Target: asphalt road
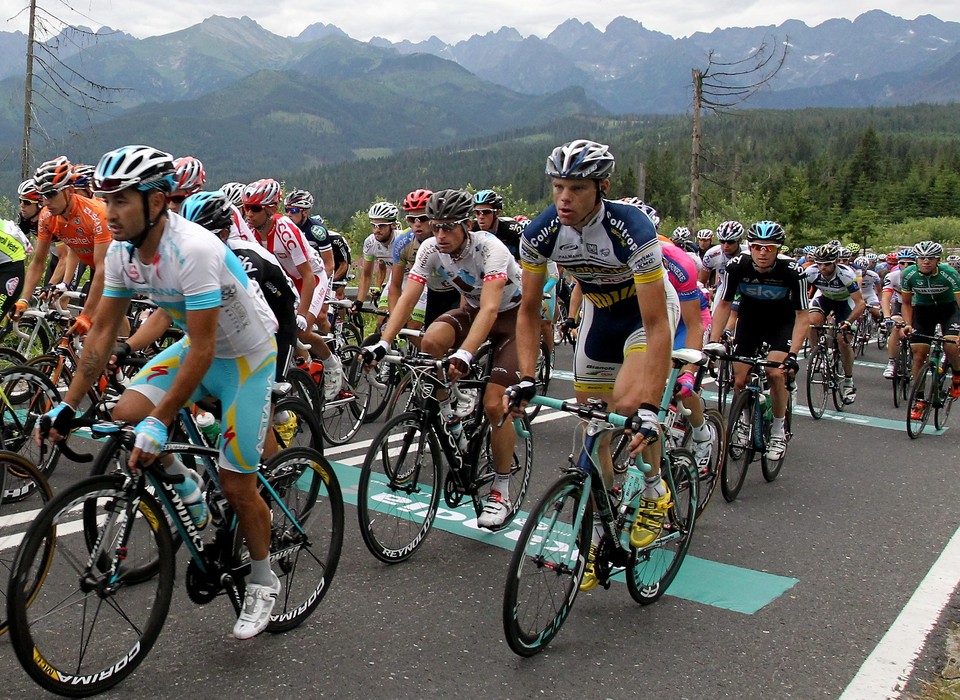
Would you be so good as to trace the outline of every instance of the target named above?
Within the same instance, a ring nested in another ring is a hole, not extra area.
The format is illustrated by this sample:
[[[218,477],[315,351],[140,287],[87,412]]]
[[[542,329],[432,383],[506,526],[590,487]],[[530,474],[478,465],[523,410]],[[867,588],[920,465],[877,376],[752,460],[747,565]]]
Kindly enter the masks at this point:
[[[880,377],[882,357],[874,345],[857,369],[858,401],[839,419],[798,416],[784,471],[774,483],[765,483],[755,462],[737,502],[728,505],[718,493],[698,523],[688,560],[669,593],[653,606],[636,606],[622,584],[581,594],[561,632],[546,651],[531,659],[516,658],[504,642],[500,619],[504,579],[510,555],[510,534],[493,535],[469,527],[467,507],[446,514],[413,559],[395,566],[382,565],[367,552],[358,532],[355,508],[348,506],[343,555],[332,589],[308,623],[291,632],[238,643],[228,636],[233,622],[230,606],[221,599],[201,608],[190,603],[182,589],[182,557],[173,607],[158,644],[134,675],[105,697],[172,698],[214,692],[224,697],[463,698],[603,697],[736,698],[838,698],[898,615],[958,527],[957,429],[911,441],[904,430],[905,409],[893,409],[888,382]],[[535,427],[535,470],[525,509],[531,507],[566,462],[576,422],[567,416],[554,420],[546,409]],[[18,665],[6,638],[0,638],[0,696],[37,698],[40,694]],[[329,454],[347,485],[378,425],[366,426],[354,447]],[[55,489],[83,475],[83,467],[62,464],[52,480]],[[919,674],[935,668],[938,654],[931,646],[920,655]],[[572,397],[572,384],[561,380],[550,385],[552,396]],[[569,366],[570,348],[561,348],[559,367]],[[953,604],[945,617],[958,617]]]

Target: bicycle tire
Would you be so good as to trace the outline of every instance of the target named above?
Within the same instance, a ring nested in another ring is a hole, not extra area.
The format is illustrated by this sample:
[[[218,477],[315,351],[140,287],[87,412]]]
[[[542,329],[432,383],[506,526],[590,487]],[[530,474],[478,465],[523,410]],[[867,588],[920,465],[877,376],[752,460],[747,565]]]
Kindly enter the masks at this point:
[[[753,460],[755,452],[752,433],[753,429],[753,412],[755,408],[754,395],[748,390],[743,390],[732,405],[730,412],[730,419],[727,423],[727,445],[726,456],[721,474],[721,492],[727,502],[733,502],[737,497],[743,485],[749,465]]]
[[[732,371],[731,362],[722,359],[718,364],[716,381],[717,391],[717,408],[722,413],[728,409],[729,397],[732,381]]]
[[[772,460],[767,457],[765,451],[761,456],[761,472],[764,478],[767,482],[771,482],[775,480],[782,469],[786,454],[786,448],[783,455],[779,460]],[[792,434],[791,426],[792,424],[792,397],[788,396],[788,403],[784,419],[784,429],[788,447]],[[772,422],[765,421],[764,429],[765,433],[765,443],[769,445],[769,438]]]
[[[295,395],[304,400],[312,407],[315,413],[319,413],[322,407],[322,399],[319,391],[319,387],[307,370],[295,366],[287,369],[284,377],[285,381],[291,384]]]
[[[323,434],[328,442],[339,446],[348,442],[356,435],[364,421],[371,398],[370,390],[372,386],[362,375],[363,362],[360,348],[356,346],[346,346],[338,354],[344,368],[343,377],[344,383],[337,397],[330,401],[325,401],[320,419]]]
[[[0,347],[0,370],[15,367],[23,366],[27,361],[24,356],[12,348],[4,347]]]
[[[513,552],[505,581],[502,617],[505,638],[511,650],[519,656],[528,657],[540,652],[558,633],[573,607],[584,572],[591,540],[592,510],[590,499],[584,497],[584,490],[589,487],[581,472],[571,472],[564,475],[551,486],[529,514]]]
[[[893,393],[893,402],[895,408],[899,408],[901,401],[901,384],[904,380],[905,374],[903,364],[903,352],[899,348],[894,359],[894,375],[891,380]]]
[[[942,369],[938,372],[939,381],[938,392],[938,399],[934,404],[934,425],[937,430],[943,430],[949,417],[954,401],[950,396],[950,389],[952,382],[951,376]]]
[[[842,412],[847,404],[846,403],[843,396],[845,377],[845,371],[843,367],[842,356],[839,347],[834,349],[830,358],[832,379],[831,378],[832,401],[836,411]]]
[[[716,409],[704,409],[704,418],[716,437],[714,446],[706,472],[698,472],[699,480],[697,506],[697,518],[699,518],[709,503],[720,481],[723,465],[726,455],[727,438],[726,423],[721,412]],[[680,447],[692,451],[693,437],[692,430],[688,430]]]
[[[319,451],[305,447],[292,447],[270,458],[262,468],[264,476],[296,521],[292,521],[285,511],[267,490],[261,487],[261,492],[271,511],[270,560],[283,585],[275,603],[266,632],[281,633],[297,627],[311,615],[329,590],[337,569],[342,549],[344,529],[344,505],[342,493],[335,471]]]
[[[912,386],[910,395],[907,405],[907,433],[913,440],[920,437],[929,420],[932,406],[930,400],[934,390],[934,377],[929,364],[925,362]],[[921,417],[915,420],[911,415],[914,406],[919,403],[922,409]]]
[[[422,545],[431,529],[438,510],[443,484],[441,480],[441,465],[443,458],[439,442],[432,429],[417,412],[406,412],[389,419],[372,442],[365,457],[358,484],[357,511],[362,538],[370,552],[380,561],[391,564],[406,560]]]
[[[532,471],[534,446],[528,418],[523,418],[524,426],[528,435],[524,437],[517,435],[511,466],[511,474],[509,482],[509,497],[510,507],[507,516],[502,525],[489,530],[498,531],[508,527],[519,511],[528,489]],[[480,517],[495,477],[491,440],[492,430],[484,414],[479,430],[482,431],[483,441],[480,450],[476,471],[475,490],[471,495],[476,515]],[[509,430],[515,429],[510,425]]]
[[[386,418],[389,419],[404,412],[414,410],[414,396],[412,392],[412,376],[411,372],[398,369],[397,375],[388,403]]]
[[[685,449],[678,449],[665,456],[665,464],[671,476],[670,483],[673,498],[663,532],[653,544],[640,549],[632,549],[626,575],[627,588],[633,600],[642,605],[648,605],[657,601],[667,590],[679,571],[688,550],[695,524],[698,495],[698,483],[696,463],[692,453]]]
[[[829,373],[827,353],[821,348],[817,348],[807,362],[805,381],[808,408],[812,417],[818,420],[824,415],[831,380]]]
[[[33,433],[42,415],[61,402],[61,396],[57,390],[41,372],[24,366],[0,370],[0,449],[16,453],[37,466],[47,479],[51,476],[57,465],[60,455],[59,447],[47,443],[38,447],[33,438]]]
[[[12,542],[22,538],[27,526],[52,498],[52,491],[45,477],[33,464],[18,454],[10,452],[0,452],[0,493],[2,497],[0,508],[0,541]],[[7,631],[7,596],[10,574],[17,549],[12,546],[0,547],[0,636]],[[39,554],[41,560],[36,569],[34,580],[25,582],[25,600],[29,605],[42,583],[53,555],[54,537],[49,537],[46,549]]]
[[[372,372],[376,381],[379,386],[369,382],[369,399],[365,422],[373,422],[380,418],[390,401],[399,373],[394,363],[379,362],[374,368],[366,369],[359,367],[358,371]],[[365,337],[360,347],[367,347],[378,343],[380,339],[380,333],[375,333]],[[356,382],[360,381],[358,376]]]
[[[309,447],[322,452],[323,446],[323,431],[314,411],[309,403],[298,396],[287,396],[274,403],[274,416],[273,431],[277,441],[278,448],[282,450],[294,447]],[[291,431],[289,424],[285,424],[283,428],[278,428],[276,418],[279,414],[282,419],[284,411],[296,421]]]
[[[97,529],[104,536],[94,538],[111,564],[116,559],[115,543],[127,521],[123,505],[132,494],[125,490],[122,475],[90,477],[61,492],[46,506],[29,529],[17,553],[9,590],[10,636],[17,658],[30,677],[45,690],[70,697],[82,697],[100,693],[120,683],[141,664],[158,637],[169,610],[174,582],[175,555],[161,507],[149,493],[142,493],[125,550],[128,558],[151,546],[160,565],[152,584],[126,585],[126,559],[120,564],[112,583],[102,565],[87,569],[88,560],[103,561],[87,546],[85,536],[53,534],[60,526],[67,530],[76,519],[75,507],[93,501],[98,509]],[[55,536],[54,555],[41,588],[31,597],[23,582],[33,581],[43,561],[42,553]],[[79,633],[66,631],[79,626]]]

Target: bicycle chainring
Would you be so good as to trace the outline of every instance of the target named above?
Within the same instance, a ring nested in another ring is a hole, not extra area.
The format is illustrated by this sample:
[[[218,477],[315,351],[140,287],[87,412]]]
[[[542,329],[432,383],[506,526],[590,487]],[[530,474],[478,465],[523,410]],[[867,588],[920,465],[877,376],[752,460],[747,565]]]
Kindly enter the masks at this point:
[[[456,508],[462,503],[465,493],[464,491],[456,481],[451,471],[448,471],[444,483],[444,500],[447,506],[451,508]]]
[[[185,578],[185,585],[188,596],[192,602],[198,605],[203,605],[212,601],[221,591],[221,587],[217,579],[200,570],[195,561],[191,559],[187,566]]]

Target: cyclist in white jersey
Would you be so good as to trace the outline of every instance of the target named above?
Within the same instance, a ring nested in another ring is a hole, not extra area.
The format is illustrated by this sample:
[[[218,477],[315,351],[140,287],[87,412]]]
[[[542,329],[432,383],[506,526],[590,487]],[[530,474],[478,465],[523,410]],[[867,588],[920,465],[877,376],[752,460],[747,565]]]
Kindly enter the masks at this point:
[[[355,310],[359,310],[366,300],[376,268],[388,270],[382,281],[382,290],[378,305],[382,309],[387,310],[390,284],[389,273],[394,263],[393,246],[398,235],[397,220],[399,209],[393,203],[382,201],[373,204],[367,212],[373,232],[366,237],[363,244],[363,260],[355,302]]]
[[[82,351],[80,365],[62,403],[48,413],[51,440],[69,434],[76,407],[106,366],[132,296],[141,293],[156,302],[188,335],[152,360],[135,378],[113,411],[114,418],[137,423],[135,448],[130,455],[131,464],[151,462],[163,449],[179,408],[206,395],[216,396],[222,403],[225,428],[219,463],[222,491],[236,512],[251,558],[251,571],[246,581],[244,605],[232,633],[241,640],[252,637],[264,630],[281,586],[269,563],[270,511],[257,490],[256,470],[269,419],[276,351],[273,334],[278,326],[259,288],[248,279],[237,258],[203,228],[167,210],[166,197],[173,184],[174,162],[170,155],[146,146],[127,146],[103,155],[93,177],[96,191],[105,199],[107,224],[112,235],[104,266],[105,290]],[[170,455],[162,459],[168,472],[196,478],[183,464]],[[205,508],[202,499],[190,512],[195,521]]]
[[[717,229],[719,243],[707,250],[702,259],[702,268],[699,273],[699,282],[705,285],[709,285],[710,279],[714,277],[714,288],[720,288],[725,280],[727,263],[742,252],[747,252],[741,243],[744,235],[744,226],[738,221],[727,221],[720,224]],[[716,312],[716,306],[719,300],[719,295],[714,295],[712,312]]]

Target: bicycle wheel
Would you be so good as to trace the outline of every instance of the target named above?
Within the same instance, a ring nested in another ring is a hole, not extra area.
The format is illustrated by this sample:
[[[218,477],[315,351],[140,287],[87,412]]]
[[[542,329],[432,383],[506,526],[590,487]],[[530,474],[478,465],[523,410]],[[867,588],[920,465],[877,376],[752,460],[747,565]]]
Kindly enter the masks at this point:
[[[717,403],[718,410],[722,413],[726,411],[728,407],[729,396],[733,380],[732,371],[732,363],[725,360],[720,360],[718,364],[716,381],[717,391]]]
[[[276,497],[263,487],[260,491],[271,510],[271,533],[270,556],[273,567],[283,584],[282,590],[276,601],[267,630],[274,633],[285,632],[301,624],[319,604],[329,589],[335,575],[342,547],[344,527],[344,507],[342,493],[335,473],[328,461],[316,450],[303,447],[294,447],[277,454],[261,468]]]
[[[40,471],[31,463],[19,455],[11,452],[0,452],[0,493],[2,497],[0,509],[0,542],[8,543],[0,546],[0,636],[7,631],[7,595],[9,579],[16,551],[16,543],[21,541],[27,527],[52,497],[50,486]],[[29,604],[42,582],[53,554],[53,537],[47,539],[47,547],[38,553],[39,563],[34,572],[33,580],[24,582],[25,597]]]
[[[14,349],[6,347],[0,347],[0,370],[21,366],[26,363],[26,358]]]
[[[372,422],[378,419],[387,407],[399,374],[397,365],[380,361],[375,368],[367,369],[359,366],[357,372],[369,372],[372,376],[368,377],[369,385],[369,397],[365,422]],[[381,336],[377,333],[366,336],[361,347],[366,347],[378,343]],[[359,374],[355,379],[354,386],[359,386]]]
[[[344,368],[344,383],[337,397],[330,401],[325,402],[320,416],[323,434],[330,443],[339,445],[349,442],[356,434],[363,422],[371,399],[371,390],[372,386],[362,374],[362,360],[360,347],[349,346],[342,349],[338,354]]]
[[[938,373],[939,382],[938,393],[937,392],[938,399],[934,404],[934,425],[937,430],[942,430],[946,425],[954,400],[950,397],[950,393],[952,382],[952,376],[941,369]]]
[[[566,335],[563,329],[563,325],[567,318],[567,306],[565,302],[558,297],[556,303],[556,310],[552,327],[554,342],[555,345],[561,344],[564,340]]]
[[[396,563],[407,559],[423,544],[436,516],[442,489],[441,474],[442,452],[436,436],[415,411],[397,415],[385,424],[368,449],[358,484],[357,510],[361,534],[367,547],[376,558],[386,563]]]
[[[29,360],[30,359],[45,354],[53,346],[54,340],[53,334],[46,322],[41,321],[34,317],[25,316],[17,322],[17,330],[24,335],[16,337],[16,351]]]
[[[731,407],[730,418],[727,424],[727,449],[720,480],[721,490],[726,501],[731,502],[736,499],[743,485],[749,464],[754,459],[753,426],[754,395],[746,390],[741,392]]]
[[[677,575],[688,550],[696,518],[698,483],[696,464],[692,453],[684,449],[679,449],[664,457],[667,461],[661,466],[667,468],[672,476],[670,486],[673,498],[664,530],[655,542],[644,548],[632,551],[626,574],[627,588],[632,598],[641,605],[651,604],[662,596]]]
[[[811,415],[815,419],[820,419],[824,413],[831,384],[830,369],[827,353],[819,347],[809,358],[807,365],[805,381],[806,385],[807,405]]]
[[[16,367],[0,371],[0,449],[17,453],[39,468],[48,478],[56,467],[60,454],[59,448],[46,442],[39,447],[32,437],[41,416],[61,401],[60,395],[50,381],[38,371],[25,367]]]
[[[510,508],[507,518],[500,527],[492,528],[493,531],[501,530],[509,525],[521,507],[530,481],[533,459],[533,443],[528,421],[525,417],[524,422],[528,437],[517,436],[512,458],[509,485],[509,494]],[[475,511],[478,517],[482,512],[496,474],[494,466],[491,440],[492,430],[484,414],[479,430],[482,431],[483,442],[480,449],[472,498]],[[508,429],[513,430],[512,426]]]
[[[704,414],[705,421],[715,436],[715,441],[708,466],[704,471],[698,470],[699,481],[697,505],[697,517],[699,518],[711,499],[720,479],[727,448],[726,424],[722,414],[717,409],[705,409]],[[692,451],[693,437],[692,431],[688,430],[685,435],[681,446],[685,449]]]
[[[919,438],[933,411],[930,399],[934,396],[936,376],[929,364],[924,364],[913,384],[907,405],[907,433],[913,439]]]
[[[830,360],[831,364],[831,380],[830,385],[832,392],[832,401],[835,408],[838,412],[843,411],[846,404],[843,397],[845,376],[840,348],[835,348],[831,354]]]
[[[502,615],[504,632],[508,645],[518,655],[528,657],[538,653],[556,636],[574,604],[583,575],[591,540],[592,506],[584,491],[589,488],[581,472],[572,472],[563,476],[551,486],[528,516],[513,553],[506,577]]]
[[[273,430],[280,450],[292,447],[308,447],[323,451],[323,438],[321,425],[309,403],[298,396],[288,396],[277,401],[274,406]]]
[[[313,409],[316,414],[322,409],[322,401],[319,392],[319,388],[308,371],[300,367],[292,367],[287,369],[284,377],[285,381],[291,384],[295,395],[308,403]]]
[[[894,408],[898,408],[902,400],[902,384],[906,381],[909,374],[904,366],[904,352],[898,351],[894,359],[894,375],[891,381],[892,384]]]
[[[786,450],[783,456],[778,460],[774,460],[768,459],[765,452],[761,454],[760,458],[762,475],[767,482],[772,482],[777,478],[782,468],[786,454]],[[792,435],[791,425],[792,423],[792,399],[788,398],[788,403],[784,421],[784,428],[788,446]],[[769,444],[769,437],[772,426],[772,422],[765,420],[764,424],[765,440],[765,444]]]
[[[9,590],[10,637],[18,660],[34,681],[46,690],[63,695],[79,697],[100,693],[119,683],[139,666],[157,639],[169,609],[174,581],[175,557],[162,509],[149,492],[141,495],[132,519],[127,516],[133,494],[124,489],[123,476],[110,475],[89,478],[62,492],[44,508],[27,533],[17,553]],[[141,556],[160,561],[158,576],[137,585],[127,585],[128,562]],[[97,509],[95,547],[92,552],[83,534],[78,511],[89,506]],[[45,567],[47,572],[39,591],[31,590]],[[44,554],[55,540],[52,562]],[[127,558],[117,556],[121,543]]]
[[[393,384],[387,405],[387,410],[385,416],[387,420],[404,412],[410,411],[414,409],[414,401],[412,376],[411,372],[399,369],[394,376]]]

